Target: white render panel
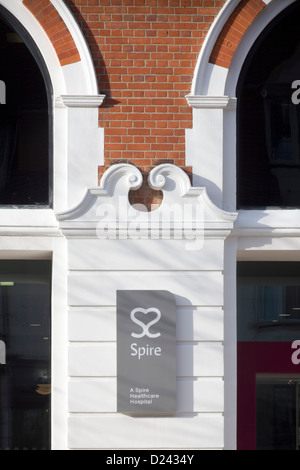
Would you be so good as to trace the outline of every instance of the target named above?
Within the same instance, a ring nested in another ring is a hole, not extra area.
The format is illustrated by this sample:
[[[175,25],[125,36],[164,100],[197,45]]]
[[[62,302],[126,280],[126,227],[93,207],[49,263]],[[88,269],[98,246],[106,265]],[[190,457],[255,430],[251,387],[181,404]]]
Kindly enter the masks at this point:
[[[213,306],[222,306],[223,302],[223,275],[219,272],[174,272],[170,273],[158,272],[141,272],[137,273],[127,272],[85,273],[82,272],[78,273],[70,273],[69,278],[69,306],[112,306],[116,304],[116,290],[137,290],[141,289],[154,290],[167,290],[175,295],[177,306],[184,305]]]
[[[70,307],[69,312],[69,341],[116,341],[116,307]],[[187,306],[177,308],[177,339],[180,341],[223,341],[224,337],[224,330],[223,321],[224,313],[221,308],[200,308]]]
[[[177,339],[180,341],[223,341],[224,337],[224,326],[223,322],[224,318],[224,314],[223,309],[210,308],[206,307],[181,307],[177,309]]]
[[[60,227],[68,240],[68,289],[69,389],[68,400],[69,422],[69,448],[74,449],[220,449],[224,447],[224,293],[223,285],[224,240],[231,230],[235,217],[220,210],[211,202],[202,188],[191,188],[189,180],[175,166],[163,165],[152,176],[151,185],[164,191],[164,203],[176,202],[180,206],[189,201],[204,208],[205,223],[204,244],[189,244],[183,239],[167,239],[129,238],[123,218],[115,220],[120,239],[108,239],[95,232],[99,207],[108,201],[116,205],[121,194],[126,202],[128,190],[137,187],[142,176],[130,166],[118,165],[107,172],[100,188],[90,188],[81,203],[73,209],[59,215]],[[174,295],[176,302],[177,326],[177,412],[173,415],[133,416],[117,413],[117,379],[116,294],[118,290],[166,290]],[[165,235],[170,226],[161,224],[156,236]]]
[[[76,413],[80,412],[85,413],[95,413],[108,412],[112,413],[117,412],[117,386],[115,378],[88,378],[86,379],[71,379],[69,386],[69,411]]]
[[[71,344],[69,348],[69,376],[81,376],[83,377],[92,376],[106,377],[109,376],[116,376],[116,343],[98,343],[82,344],[78,343],[76,344]]]
[[[193,129],[186,129],[186,160],[188,165],[193,165],[194,172],[193,177],[193,182],[195,186],[205,186],[209,197],[218,207],[223,207],[222,199],[223,181],[223,109],[193,109]]]
[[[116,341],[116,307],[74,307],[69,308],[69,341]]]
[[[69,348],[69,375],[75,377],[116,377],[116,343],[106,343],[81,343],[71,344]],[[177,375],[181,377],[199,377],[203,376],[212,377],[219,377],[223,376],[223,347],[222,343],[214,342],[195,343],[181,343],[177,344]]]
[[[86,187],[97,185],[97,170],[99,162],[98,154],[103,158],[104,138],[104,129],[99,128],[95,128],[99,112],[98,107],[92,108],[68,108],[68,130],[69,136],[68,157],[68,168],[69,182],[68,201],[69,207],[75,206],[82,197]]]
[[[222,379],[218,378],[201,378],[199,379],[178,379],[177,384],[177,412],[195,412],[199,413],[218,412],[224,412],[224,383]]]
[[[205,342],[203,343],[179,343],[177,347],[177,375],[183,377],[222,377],[224,373],[223,356],[223,347],[222,343],[214,342]]]
[[[74,449],[95,449],[99,448],[112,449],[164,449],[168,448],[183,449],[200,449],[218,449],[223,447],[224,438],[223,433],[224,420],[222,414],[206,414],[197,416],[191,415],[176,417],[135,417],[115,414],[97,415],[73,415],[69,417],[69,448]]]
[[[76,413],[112,413],[117,412],[116,385],[116,378],[99,379],[94,378],[79,379],[72,379],[69,384],[69,411]],[[190,412],[198,413],[203,412],[224,412],[224,383],[222,379],[205,379],[177,379],[177,412],[183,413]]]
[[[111,241],[113,240],[88,239],[86,240],[72,239],[69,242],[69,270],[127,270],[131,269],[140,270],[181,270],[185,271],[190,270],[223,270],[223,240],[217,239],[205,239],[203,248],[199,250],[186,250],[186,244],[181,240],[135,240],[131,239]],[[84,250],[84,256],[82,256],[82,250]]]
[[[206,87],[207,87],[204,94],[210,96],[223,96],[224,92],[224,84],[226,81],[228,70],[224,67],[219,66],[214,64],[208,63],[207,66],[205,81]]]

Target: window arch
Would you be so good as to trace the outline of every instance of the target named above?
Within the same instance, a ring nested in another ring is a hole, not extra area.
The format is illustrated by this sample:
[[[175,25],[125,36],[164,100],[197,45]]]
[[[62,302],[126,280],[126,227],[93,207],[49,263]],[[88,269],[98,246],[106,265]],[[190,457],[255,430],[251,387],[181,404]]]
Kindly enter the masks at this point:
[[[300,7],[298,1],[282,13],[266,28],[257,40],[249,53],[242,70],[237,87],[238,108],[237,113],[237,136],[238,140],[237,149],[238,158],[237,169],[237,178],[238,208],[263,208],[270,207],[293,208],[300,207],[300,141],[299,137],[300,115],[300,108],[293,103],[292,98],[293,90],[291,84],[300,77],[300,37],[298,23],[300,15]]]
[[[0,205],[18,206],[43,206],[47,207],[52,206],[52,86],[45,64],[36,46],[20,23],[4,8],[0,7],[0,47],[1,51],[0,70],[1,87],[0,126],[0,151],[1,155],[0,168]]]

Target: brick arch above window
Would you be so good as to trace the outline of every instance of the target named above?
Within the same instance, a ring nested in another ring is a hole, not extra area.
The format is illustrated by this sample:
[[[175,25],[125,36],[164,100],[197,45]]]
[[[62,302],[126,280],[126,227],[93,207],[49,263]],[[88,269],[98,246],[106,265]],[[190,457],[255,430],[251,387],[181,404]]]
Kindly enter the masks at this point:
[[[235,194],[236,182],[236,89],[243,65],[253,45],[258,37],[273,20],[297,0],[227,0],[208,32],[199,54],[194,74],[191,90],[186,97],[189,106],[194,108],[193,119],[193,128],[186,131],[186,161],[193,169],[193,180],[195,185],[207,187],[208,193],[216,205],[230,211],[236,210],[236,198]],[[237,22],[241,23],[241,31],[233,38],[229,34],[237,30]],[[221,63],[222,53],[228,49],[232,51],[225,56],[226,60]],[[220,162],[218,172],[216,162]]]
[[[0,6],[21,23],[29,37],[36,46],[38,51],[42,58],[49,76],[52,87],[53,133],[53,176],[54,180],[53,189],[53,210],[57,211],[76,204],[87,187],[96,185],[98,165],[104,164],[104,130],[99,127],[98,110],[106,96],[99,94],[98,82],[95,68],[88,45],[81,29],[72,13],[63,0],[0,0]],[[71,108],[70,112],[66,113],[66,108]],[[81,173],[75,170],[81,168]]]
[[[80,54],[73,38],[63,19],[50,0],[24,0],[23,3],[35,17],[43,28],[48,36],[56,52],[58,58],[62,66],[75,63],[81,60]]]
[[[242,65],[253,44],[259,35],[273,19],[297,0],[285,0],[284,2],[275,0],[227,0],[208,32],[200,52],[196,66],[190,94],[186,98],[191,107],[216,107],[221,108],[232,107],[232,100],[224,101],[224,97],[235,96],[235,88]],[[199,102],[198,97],[205,97],[204,102]],[[211,101],[208,97],[219,97]]]
[[[267,2],[263,0],[242,0],[232,13],[221,31],[210,56],[209,62],[213,64],[219,65],[228,69],[230,66],[231,61],[241,39],[251,24],[266,6]]]

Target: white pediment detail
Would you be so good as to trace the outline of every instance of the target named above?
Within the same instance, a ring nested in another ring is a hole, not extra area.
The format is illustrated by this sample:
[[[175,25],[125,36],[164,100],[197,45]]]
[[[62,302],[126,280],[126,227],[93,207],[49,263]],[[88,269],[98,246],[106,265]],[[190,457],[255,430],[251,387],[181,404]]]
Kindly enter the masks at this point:
[[[149,173],[148,184],[152,189],[162,191],[163,197],[160,206],[154,210],[148,212],[145,206],[132,206],[129,200],[129,192],[140,188],[143,181],[142,174],[138,168],[130,164],[121,164],[112,165],[103,175],[100,186],[95,188],[88,188],[82,201],[73,209],[57,214],[60,228],[64,235],[68,237],[75,237],[88,236],[113,239],[120,238],[152,238],[200,240],[205,236],[213,236],[225,238],[232,230],[237,214],[225,212],[214,205],[208,196],[205,187],[192,187],[188,176],[183,170],[173,164],[163,164],[156,167]]]

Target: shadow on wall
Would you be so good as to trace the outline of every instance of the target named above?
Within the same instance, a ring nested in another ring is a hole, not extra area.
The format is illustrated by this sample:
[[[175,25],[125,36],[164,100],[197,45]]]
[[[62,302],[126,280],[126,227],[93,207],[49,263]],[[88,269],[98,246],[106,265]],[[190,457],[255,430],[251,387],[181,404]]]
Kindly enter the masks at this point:
[[[106,67],[104,59],[101,53],[101,49],[95,38],[91,29],[85,20],[78,8],[74,4],[72,0],[65,0],[66,5],[67,5],[76,18],[87,40],[95,66],[98,79],[99,93],[107,95],[101,107],[104,108],[109,108],[114,106],[120,103],[119,101],[112,98],[111,95],[111,90],[109,78]]]

